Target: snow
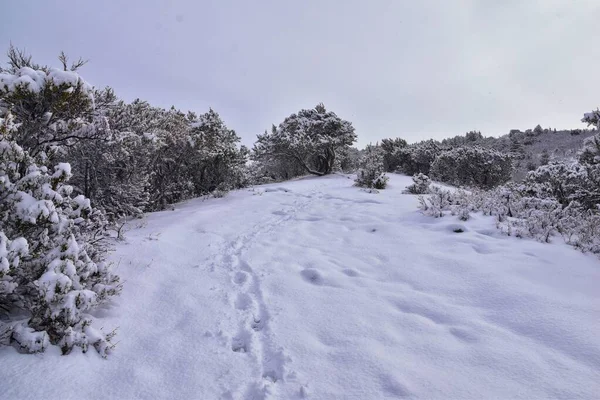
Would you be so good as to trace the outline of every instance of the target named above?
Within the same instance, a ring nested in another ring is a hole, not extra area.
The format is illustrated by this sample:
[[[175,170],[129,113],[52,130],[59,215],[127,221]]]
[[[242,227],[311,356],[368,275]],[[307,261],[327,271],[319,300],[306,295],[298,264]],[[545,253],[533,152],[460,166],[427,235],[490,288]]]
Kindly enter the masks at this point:
[[[37,93],[44,87],[46,75],[43,71],[39,71],[28,67],[23,67],[18,70],[16,74],[0,73],[0,88],[8,90],[8,92],[12,92],[19,86],[26,87],[30,92]]]
[[[71,167],[69,163],[59,163],[54,167],[55,171],[52,177],[56,179],[65,177],[65,176],[69,177],[73,174],[71,172]]]
[[[19,86],[33,93],[38,93],[46,86],[47,82],[51,82],[56,86],[64,85],[69,86],[64,90],[70,93],[74,91],[74,88],[80,85],[86,94],[91,96],[92,87],[80,77],[78,73],[71,71],[65,71],[54,68],[50,69],[47,73],[41,70],[35,70],[29,67],[22,67],[13,74],[4,72],[0,74],[0,89],[12,92]]]
[[[76,87],[81,79],[78,73],[71,71],[66,71],[54,68],[49,71],[48,76],[48,80],[50,80],[54,85],[58,86],[63,85],[67,85],[71,87]]]
[[[237,191],[222,199],[194,200],[174,206],[175,210],[150,214],[145,221],[131,220],[126,243],[120,244],[112,257],[125,283],[122,295],[112,305],[95,312],[95,325],[109,331],[118,327],[117,346],[106,361],[92,351],[62,356],[55,346],[36,356],[24,355],[9,347],[0,347],[0,360],[11,368],[0,368],[3,399],[131,398],[274,399],[382,399],[386,398],[485,399],[597,398],[600,391],[600,262],[596,256],[581,253],[557,240],[552,245],[504,236],[495,228],[494,218],[475,215],[465,223],[453,217],[429,218],[417,212],[418,197],[402,193],[412,178],[391,174],[388,189],[370,194],[352,186],[354,177],[336,176],[309,178]],[[22,332],[26,340],[45,341]]]

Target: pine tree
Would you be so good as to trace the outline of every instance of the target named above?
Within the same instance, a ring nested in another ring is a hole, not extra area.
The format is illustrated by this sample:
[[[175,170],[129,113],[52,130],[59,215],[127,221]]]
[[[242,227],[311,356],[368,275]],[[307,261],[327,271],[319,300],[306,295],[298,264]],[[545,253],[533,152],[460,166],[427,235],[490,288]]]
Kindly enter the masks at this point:
[[[383,153],[380,147],[371,145],[367,145],[365,152],[361,161],[361,168],[358,170],[355,184],[362,187],[378,189],[386,189],[388,178],[385,173],[383,158]]]
[[[69,164],[59,163],[52,171],[36,165],[31,155],[12,140],[11,114],[6,114],[0,130],[0,218],[2,225],[0,235],[0,264],[2,268],[3,291],[0,295],[0,305],[10,313],[20,310],[26,311],[31,316],[25,321],[17,321],[12,324],[10,340],[25,351],[32,352],[43,351],[48,342],[60,346],[65,354],[75,346],[80,346],[85,351],[92,344],[103,357],[110,348],[111,334],[92,329],[88,311],[120,291],[119,281],[102,258],[103,252],[95,248],[88,235],[94,228],[94,213],[89,200],[82,196],[71,197],[72,187],[66,184],[71,175]]]
[[[9,52],[10,68],[0,71],[0,263],[0,307],[6,314],[0,337],[27,352],[43,351],[49,344],[59,345],[66,354],[76,345],[85,350],[92,344],[103,357],[110,348],[111,333],[100,332],[91,327],[89,311],[120,291],[119,279],[110,270],[104,259],[106,248],[102,243],[106,221],[103,214],[92,208],[89,199],[82,195],[74,195],[72,186],[67,184],[72,175],[70,165],[59,160],[67,147],[102,134],[106,126],[105,121],[94,110],[92,89],[75,71],[83,62],[77,62],[68,70],[66,56],[61,55],[63,70],[38,66],[22,53],[12,48]]]
[[[499,185],[506,182],[510,179],[512,170],[512,164],[509,156],[494,150],[477,147],[459,147],[442,153],[436,158],[431,167],[431,174],[434,179],[455,185],[462,185],[489,188]]]
[[[258,161],[269,163],[284,161],[288,162],[304,170],[304,172],[320,176],[332,173],[339,153],[353,144],[356,139],[354,128],[350,122],[341,119],[334,113],[326,110],[323,104],[319,104],[313,109],[301,111],[288,117],[277,127],[273,127],[271,133],[267,132],[263,135],[259,135],[253,149],[253,158]]]

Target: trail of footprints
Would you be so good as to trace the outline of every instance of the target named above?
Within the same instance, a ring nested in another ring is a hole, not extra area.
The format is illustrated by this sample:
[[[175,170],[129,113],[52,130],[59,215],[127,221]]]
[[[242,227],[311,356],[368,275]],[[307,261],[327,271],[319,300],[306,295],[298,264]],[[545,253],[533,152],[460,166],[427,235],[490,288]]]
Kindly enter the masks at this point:
[[[253,398],[264,399],[269,393],[272,385],[284,379],[286,371],[286,364],[289,360],[282,349],[275,344],[269,325],[270,317],[264,301],[258,278],[247,263],[241,260],[236,256],[232,256],[233,266],[239,270],[232,273],[232,280],[238,291],[234,301],[234,307],[241,316],[238,332],[231,340],[231,350],[238,353],[245,353],[255,359],[260,369],[260,377],[248,387],[245,397],[249,399]]]
[[[300,203],[294,202],[292,210],[257,227],[248,234],[240,236],[223,251],[220,263],[230,270],[230,277],[236,292],[232,305],[240,317],[238,329],[231,339],[231,350],[241,356],[249,356],[256,362],[260,372],[254,382],[250,382],[244,393],[244,399],[265,399],[276,390],[276,384],[285,381],[298,381],[295,373],[288,370],[287,365],[291,360],[282,348],[277,346],[270,328],[270,315],[264,299],[259,277],[249,264],[241,258],[242,254],[258,236],[269,232],[283,223],[292,219],[298,211],[306,207],[312,201],[311,196],[307,196],[310,200]],[[298,399],[306,396],[306,386],[299,386]]]

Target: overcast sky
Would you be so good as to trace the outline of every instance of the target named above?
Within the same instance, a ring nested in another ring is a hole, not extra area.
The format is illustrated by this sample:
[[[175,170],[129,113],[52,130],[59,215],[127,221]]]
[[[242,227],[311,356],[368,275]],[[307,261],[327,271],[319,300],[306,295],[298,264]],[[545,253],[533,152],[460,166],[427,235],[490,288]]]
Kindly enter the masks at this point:
[[[359,147],[386,137],[402,137],[411,142],[431,138],[444,138],[475,129],[487,136],[506,134],[512,128],[528,129],[538,125],[560,128],[585,127],[579,121],[584,112],[600,107],[600,0],[540,0],[436,1],[370,0],[174,1],[125,0],[67,1],[9,1],[1,7],[0,44],[6,50],[10,42],[32,54],[37,62],[56,65],[56,55],[62,50],[72,56],[91,60],[81,71],[84,78],[97,87],[112,86],[119,96],[129,101],[139,97],[155,105],[204,112],[210,107],[219,112],[229,127],[236,130],[246,144],[252,144],[256,134],[303,108],[310,108],[321,102],[342,117],[353,122],[359,136]]]

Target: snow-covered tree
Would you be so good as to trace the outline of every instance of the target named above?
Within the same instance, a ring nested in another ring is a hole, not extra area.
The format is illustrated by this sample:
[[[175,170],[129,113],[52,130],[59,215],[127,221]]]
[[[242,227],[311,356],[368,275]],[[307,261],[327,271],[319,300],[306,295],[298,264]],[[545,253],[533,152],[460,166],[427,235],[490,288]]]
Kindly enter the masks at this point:
[[[92,88],[74,71],[82,62],[75,63],[68,71],[66,56],[60,56],[64,69],[54,69],[33,64],[30,58],[11,47],[9,51],[9,68],[0,71],[0,266],[0,309],[5,313],[0,331],[4,341],[9,342],[28,352],[42,351],[49,343],[59,345],[66,354],[76,345],[86,350],[92,344],[103,356],[109,351],[112,334],[98,331],[91,327],[90,310],[121,290],[117,278],[103,260],[107,249],[103,244],[105,220],[103,213],[93,209],[85,195],[74,195],[72,186],[66,184],[72,175],[70,164],[59,161],[69,147],[100,134],[106,127],[105,121],[95,113]]]
[[[362,158],[355,182],[356,185],[362,187],[378,189],[386,189],[388,178],[385,173],[383,158],[383,152],[379,146],[368,145]]]
[[[436,158],[444,149],[439,143],[433,140],[429,140],[407,146],[396,151],[395,156],[399,163],[399,169],[406,174],[411,175],[421,173],[429,175],[431,166]]]
[[[361,151],[354,147],[349,147],[342,150],[335,161],[339,160],[339,166],[342,172],[350,173],[352,172],[356,172],[360,166],[360,161],[362,153]]]
[[[307,173],[318,175],[325,175],[332,172],[339,152],[351,146],[356,139],[354,128],[350,122],[340,118],[334,113],[326,110],[322,103],[313,109],[303,110],[291,115],[269,133],[259,135],[253,149],[253,156],[255,160],[267,163],[284,160],[300,167]]]
[[[74,187],[75,192],[90,198],[94,205],[104,210],[111,221],[115,221],[124,216],[141,216],[149,207],[149,175],[147,169],[151,153],[152,141],[129,129],[133,125],[142,129],[147,125],[140,119],[134,118],[131,111],[134,108],[118,100],[111,89],[107,89],[95,92],[95,101],[98,114],[102,115],[109,123],[105,134],[92,140],[81,141],[68,149],[66,159],[72,165],[73,177],[70,182]]]
[[[104,101],[105,115],[110,127],[108,137],[98,140],[81,142],[69,151],[68,158],[76,167],[75,186],[79,192],[87,195],[113,219],[129,215],[139,215],[143,212],[163,209],[169,204],[195,196],[205,195],[217,189],[224,191],[246,185],[246,160],[248,151],[244,146],[238,147],[239,138],[234,131],[228,129],[217,113],[212,110],[200,116],[190,112],[186,114],[173,108],[168,110],[153,106],[139,99],[131,103],[114,100]],[[106,98],[105,92],[96,92],[96,98]]]
[[[584,115],[582,119],[582,122],[587,123],[589,127],[590,126],[594,126],[596,129],[600,129],[600,109],[596,109],[588,113],[584,113]]]
[[[111,333],[99,331],[91,327],[89,311],[120,291],[119,280],[102,258],[103,252],[96,249],[90,236],[95,228],[94,213],[89,200],[82,196],[71,197],[72,187],[66,184],[71,175],[70,164],[60,163],[51,170],[36,165],[31,155],[12,139],[12,135],[19,130],[12,123],[12,115],[5,110],[0,125],[0,307],[7,312],[10,322],[10,341],[24,351],[31,352],[43,351],[49,343],[60,346],[65,355],[75,346],[80,346],[84,351],[92,344],[103,357],[110,348]],[[14,320],[25,311],[29,316],[24,320]]]
[[[383,139],[381,143],[381,148],[383,152],[383,158],[385,171],[389,172],[393,172],[397,170],[400,166],[401,162],[401,158],[399,150],[404,148],[408,146],[407,142],[401,138],[397,138],[393,139],[389,138],[390,139]]]
[[[238,148],[237,144],[240,140],[235,131],[228,129],[218,113],[210,109],[207,113],[203,114],[192,122],[192,128],[190,134],[190,140],[193,154],[191,167],[194,171],[193,175],[196,194],[203,194],[211,192],[217,189],[226,190],[242,187],[244,183],[244,169],[247,159],[248,151],[245,146]]]
[[[477,147],[460,147],[441,153],[434,161],[431,168],[431,175],[437,180],[459,186],[463,185],[488,188],[496,186],[506,182],[511,179],[512,165],[510,157],[494,150]]]
[[[51,163],[57,160],[55,156],[63,149],[80,141],[97,137],[104,134],[106,127],[106,120],[95,113],[93,91],[92,87],[79,76],[77,69],[83,62],[75,63],[68,70],[66,57],[62,54],[63,69],[45,67],[34,64],[30,58],[11,46],[8,54],[9,58],[9,68],[0,69],[0,107],[11,112],[19,124],[19,128],[12,139],[40,161]]]

